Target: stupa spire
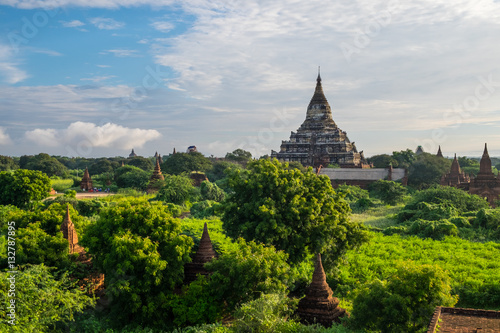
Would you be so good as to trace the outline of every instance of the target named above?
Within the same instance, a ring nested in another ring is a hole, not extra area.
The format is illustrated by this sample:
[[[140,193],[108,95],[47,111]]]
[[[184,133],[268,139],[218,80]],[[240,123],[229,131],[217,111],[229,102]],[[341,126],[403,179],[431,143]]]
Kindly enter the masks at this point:
[[[71,221],[69,209],[69,205],[68,203],[65,215],[62,223],[60,229],[63,234],[63,237],[68,240],[69,246],[69,252],[70,254],[76,252],[77,252],[78,246],[78,237],[73,222]]]
[[[316,262],[311,284],[307,287],[306,295],[299,303],[297,312],[302,322],[311,324],[316,322],[327,327],[331,326],[333,322],[340,322],[340,317],[348,315],[345,309],[339,307],[339,301],[336,297],[332,297],[333,292],[326,281],[326,275],[323,268],[320,254],[316,254]]]
[[[205,221],[203,232],[200,241],[198,249],[196,253],[193,258],[192,262],[185,265],[185,282],[188,283],[195,280],[198,274],[205,275],[209,273],[204,267],[206,263],[211,261],[216,256],[216,252],[214,251],[208,230],[207,224]]]
[[[443,156],[440,145],[439,146],[438,151],[436,155],[436,156],[440,157],[444,157]]]
[[[481,174],[492,174],[492,168],[491,161],[487,148],[487,143],[485,143],[485,145],[482,157],[480,163],[480,170],[478,175]]]

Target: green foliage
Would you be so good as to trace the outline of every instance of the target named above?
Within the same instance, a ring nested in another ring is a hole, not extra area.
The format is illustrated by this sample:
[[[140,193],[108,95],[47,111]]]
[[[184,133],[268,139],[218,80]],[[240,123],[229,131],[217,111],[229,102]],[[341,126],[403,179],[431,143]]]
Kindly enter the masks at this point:
[[[249,152],[242,149],[236,149],[231,153],[227,153],[225,157],[226,160],[233,161],[240,163],[246,163],[252,159],[252,154]]]
[[[407,169],[414,163],[417,158],[417,156],[412,150],[408,149],[404,151],[402,150],[398,152],[394,151],[392,155],[392,156],[397,162],[398,163],[392,166],[394,167],[405,168]]]
[[[34,201],[41,200],[48,196],[48,192],[50,191],[50,180],[46,175],[39,171],[35,171],[22,169],[18,169],[13,172],[5,171],[0,173],[0,205],[14,205],[18,207],[28,207],[32,206]]]
[[[210,200],[220,202],[224,200],[225,196],[225,192],[214,183],[207,181],[203,181],[200,186],[200,191],[201,195],[204,200]]]
[[[88,167],[89,172],[92,176],[101,174],[106,173],[113,173],[114,169],[118,167],[118,163],[114,162],[112,162],[106,158],[100,158],[95,160],[94,160],[92,164]]]
[[[181,227],[180,221],[172,217],[165,206],[159,202],[149,202],[145,199],[131,199],[120,201],[114,206],[101,211],[99,221],[87,227],[86,232],[81,239],[81,244],[88,248],[88,252],[93,255],[93,264],[104,273],[107,293],[111,298],[110,308],[112,318],[118,323],[125,323],[132,320],[138,324],[153,326],[163,323],[162,309],[168,296],[172,293],[175,285],[183,280],[183,265],[189,261],[189,254],[193,241],[185,235],[180,235]]]
[[[119,187],[126,188],[134,188],[140,190],[145,190],[149,181],[150,173],[134,166],[127,165],[123,167],[118,168],[115,174],[116,179],[116,183]]]
[[[190,212],[193,217],[198,218],[207,218],[213,216],[221,216],[223,211],[223,207],[219,202],[208,200],[195,203],[191,206]]]
[[[425,265],[419,266],[406,264],[401,267],[384,282],[376,280],[360,291],[354,301],[354,307],[352,315],[355,326],[361,328],[366,328],[379,331],[396,333],[405,332],[422,332],[427,326],[430,318],[436,306],[452,306],[457,302],[456,297],[451,295],[450,280],[446,273],[437,266]]]
[[[197,193],[197,189],[193,185],[192,181],[190,178],[183,175],[165,175],[164,185],[159,191],[155,199],[167,202],[177,204],[182,204],[188,200],[195,198]]]
[[[284,294],[262,294],[259,298],[245,303],[240,306],[235,313],[232,328],[235,332],[258,332],[267,333],[282,332],[288,330],[292,325],[295,326],[290,320],[297,306],[298,300],[290,299]]]
[[[399,183],[392,181],[381,180],[377,180],[377,181],[369,185],[370,194],[382,200],[386,204],[395,205],[404,201],[404,197],[407,193],[407,189]]]
[[[161,169],[169,174],[180,175],[181,173],[188,172],[196,171],[207,172],[212,168],[212,164],[208,158],[204,157],[201,153],[197,152],[191,152],[189,153],[177,153],[172,155],[162,164]]]
[[[266,246],[252,242],[246,242],[240,238],[235,244],[225,249],[218,259],[212,261],[206,264],[205,268],[211,272],[209,280],[208,287],[211,291],[214,298],[220,302],[226,304],[226,311],[231,312],[239,305],[259,297],[260,295],[268,293],[283,293],[294,281],[290,267],[287,263],[287,255],[282,251],[277,251],[273,246]]]
[[[369,158],[368,157],[368,162],[374,164],[372,165],[376,168],[387,168],[390,164],[394,167],[398,167],[398,163],[396,159],[389,155],[385,154],[380,154],[382,155],[375,155]]]
[[[66,274],[56,280],[45,265],[36,265],[19,271],[15,275],[15,298],[9,297],[11,282],[12,273],[0,272],[0,297],[2,308],[0,315],[0,332],[65,332],[64,326],[74,319],[75,314],[82,312],[88,307],[94,305],[94,301],[80,291],[78,287],[75,287]],[[12,319],[7,316],[7,307],[11,299],[15,299],[15,327],[7,322]]]
[[[500,210],[498,209],[486,209],[482,208],[484,209],[479,210],[473,222],[473,225],[477,227],[481,227],[483,228],[496,230],[500,229]]]
[[[358,246],[368,238],[362,224],[349,222],[350,208],[345,200],[333,190],[327,177],[317,176],[310,170],[305,173],[295,170],[288,170],[287,165],[274,160],[263,159],[247,163],[247,170],[236,170],[230,174],[230,185],[234,192],[226,199],[223,218],[224,228],[228,235],[234,238],[240,237],[273,245],[277,248],[288,253],[291,262],[298,263],[310,254],[319,252],[324,254],[325,266],[333,268],[335,262],[350,248]]]
[[[424,239],[415,237],[385,236],[379,233],[374,233],[372,242],[361,246],[357,251],[349,251],[347,255],[347,263],[341,266],[338,274],[327,277],[329,284],[335,291],[337,297],[348,296],[351,292],[376,279],[383,280],[394,274],[396,265],[411,260],[418,266],[428,264],[437,265],[443,270],[447,271],[451,279],[452,294],[459,294],[458,307],[481,308],[485,309],[490,308],[497,309],[500,302],[500,288],[497,281],[500,281],[500,263],[497,259],[500,254],[500,244],[491,242],[487,243],[472,242],[453,237],[447,237],[441,241],[436,241],[428,238]]]
[[[12,158],[8,156],[0,155],[0,171],[6,171],[15,170],[19,168],[19,167],[16,162]]]
[[[233,169],[242,169],[242,166],[239,164],[227,161],[217,161],[213,164],[213,168],[206,172],[208,178],[211,182],[215,182],[222,179],[226,178],[228,170]]]
[[[148,172],[153,171],[154,167],[154,165],[151,159],[146,158],[139,156],[135,156],[137,157],[128,158],[127,161],[127,165],[134,166]]]
[[[41,153],[35,156],[22,156],[21,159],[22,169],[37,170],[42,172],[46,174],[50,177],[54,176],[63,177],[68,177],[68,169],[54,157],[49,156],[48,154]]]
[[[451,166],[451,161],[428,153],[424,153],[417,155],[416,161],[412,163],[409,169],[408,180],[408,184],[418,189],[423,189],[431,186],[440,184],[440,180],[443,174],[447,173]]]
[[[358,186],[344,185],[340,185],[336,190],[337,193],[344,195],[344,199],[348,202],[351,208],[355,212],[362,212],[375,205],[369,197],[369,191],[362,189]]]
[[[51,179],[51,186],[55,191],[59,192],[63,192],[68,189],[72,187],[73,187],[74,182],[73,179]]]
[[[448,218],[489,207],[488,203],[483,199],[475,195],[471,195],[463,191],[452,187],[444,186],[440,186],[417,192],[398,215],[399,221],[404,221],[419,218],[434,220],[442,218]]]
[[[409,234],[418,236],[424,238],[430,238],[438,240],[442,240],[446,236],[458,236],[458,230],[456,226],[452,223],[446,220],[433,221],[418,219],[412,223],[409,229]]]
[[[183,234],[190,236],[193,240],[195,245],[194,246],[192,252],[195,252],[198,247],[199,241],[201,237],[203,230],[205,221],[207,222],[207,226],[214,249],[218,253],[224,253],[228,249],[234,246],[232,240],[228,237],[225,234],[222,227],[222,222],[218,219],[214,219],[206,220],[191,218],[183,218],[182,221],[182,230]]]

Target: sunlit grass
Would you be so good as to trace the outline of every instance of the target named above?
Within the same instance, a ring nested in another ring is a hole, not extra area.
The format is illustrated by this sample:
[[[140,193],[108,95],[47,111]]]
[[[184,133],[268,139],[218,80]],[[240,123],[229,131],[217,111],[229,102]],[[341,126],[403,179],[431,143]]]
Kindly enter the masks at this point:
[[[393,206],[380,204],[376,206],[371,208],[370,208],[363,212],[359,213],[353,213],[351,216],[351,220],[354,222],[359,222],[364,223],[367,227],[381,228],[385,228],[396,225],[397,221],[395,217],[398,212],[400,211],[404,204],[400,204],[396,206]]]

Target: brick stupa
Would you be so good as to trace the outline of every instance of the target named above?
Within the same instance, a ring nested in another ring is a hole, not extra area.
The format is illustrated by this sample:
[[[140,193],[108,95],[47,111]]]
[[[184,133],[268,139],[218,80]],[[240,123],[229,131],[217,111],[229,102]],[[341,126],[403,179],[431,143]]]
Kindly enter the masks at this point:
[[[66,213],[60,228],[64,238],[68,240],[69,246],[69,252],[70,254],[75,253],[81,253],[83,249],[82,247],[78,245],[78,238],[75,227],[72,221],[71,220],[69,210],[69,205],[68,203]]]
[[[164,180],[164,177],[161,171],[159,157],[156,157],[156,163],[154,171],[151,177],[147,188],[147,193],[151,193],[158,190],[161,185],[160,184],[162,183],[157,183]]]
[[[80,188],[85,191],[88,191],[93,188],[93,183],[88,171],[88,168],[86,167],[83,178],[82,179],[80,184]]]
[[[317,254],[315,269],[313,275],[312,281],[306,291],[306,296],[299,301],[297,313],[302,323],[309,324],[318,323],[326,327],[330,327],[333,322],[340,322],[340,318],[348,315],[345,309],[339,307],[339,301],[336,297],[332,297],[333,292],[326,281],[326,276],[323,268],[320,254]]]
[[[493,174],[492,169],[492,165],[487,148],[486,142],[484,150],[480,163],[480,168],[479,172],[475,178],[471,179],[469,190],[469,194],[476,194],[484,198],[489,202],[492,207],[495,207],[495,201],[500,200],[500,179]]]
[[[468,185],[470,181],[470,177],[461,170],[455,153],[455,156],[451,166],[450,171],[448,174],[443,175],[441,179],[440,184],[446,186],[450,186],[458,188],[461,188]]]
[[[207,224],[205,221],[203,233],[200,240],[199,247],[191,263],[187,263],[185,266],[185,277],[184,282],[189,283],[196,280],[198,274],[204,275],[208,275],[210,273],[203,267],[206,263],[211,261],[215,256],[216,258],[216,253],[213,248],[211,240],[208,231]]]

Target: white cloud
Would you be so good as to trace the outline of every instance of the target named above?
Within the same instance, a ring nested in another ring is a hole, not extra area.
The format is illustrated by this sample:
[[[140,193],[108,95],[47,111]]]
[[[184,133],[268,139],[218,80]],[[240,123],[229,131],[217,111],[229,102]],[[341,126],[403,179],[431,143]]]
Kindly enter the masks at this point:
[[[167,21],[156,21],[151,24],[152,27],[157,30],[165,33],[171,31],[176,26],[172,23]]]
[[[107,76],[97,76],[89,78],[83,78],[79,80],[84,81],[90,81],[96,83],[97,83],[108,80],[112,78],[114,78],[117,76],[111,75]]]
[[[103,52],[101,52],[101,54],[105,54],[110,53],[117,57],[139,57],[140,55],[137,50],[123,49],[114,49],[110,50],[107,50]]]
[[[108,65],[96,65],[97,67],[104,68],[109,68],[112,66]]]
[[[104,30],[114,30],[123,28],[126,24],[122,22],[119,22],[111,18],[108,18],[98,17],[96,18],[91,18],[89,21],[99,29]]]
[[[78,20],[73,20],[71,21],[60,21],[63,27],[69,27],[71,28],[84,26],[86,24]]]
[[[0,79],[5,82],[9,84],[15,84],[23,81],[29,77],[27,73],[23,70],[19,68],[20,64],[13,51],[9,46],[0,43]]]
[[[2,127],[0,127],[0,145],[8,145],[12,143],[12,142],[9,135],[6,133],[4,128]]]
[[[146,142],[158,139],[162,136],[158,131],[149,129],[129,128],[111,123],[107,123],[101,126],[92,123],[79,121],[70,124],[67,129],[36,129],[25,133],[26,139],[40,146],[50,147],[63,146],[70,146],[76,147],[84,145],[90,148],[97,147],[113,148],[120,149],[141,148]]]

